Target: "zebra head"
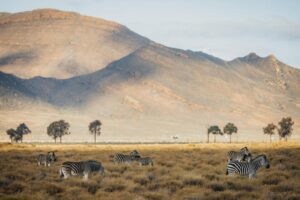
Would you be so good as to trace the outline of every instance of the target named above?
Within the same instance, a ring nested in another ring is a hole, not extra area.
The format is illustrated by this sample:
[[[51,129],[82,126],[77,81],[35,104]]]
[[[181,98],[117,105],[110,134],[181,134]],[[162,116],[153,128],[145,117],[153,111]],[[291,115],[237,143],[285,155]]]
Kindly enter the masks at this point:
[[[132,150],[134,151],[130,152],[130,156],[134,159],[140,158],[141,157],[138,151],[136,150]]]
[[[244,156],[242,160],[248,162],[248,163],[252,161],[252,155],[250,152],[248,155],[244,154]]]
[[[263,166],[268,169],[269,167],[270,169],[270,165],[268,160],[266,156],[267,155],[262,154],[264,155],[257,156],[253,161],[254,161],[258,160],[261,166]]]
[[[57,159],[54,152],[52,151],[53,152],[48,152],[47,157],[48,155],[49,160],[54,162],[58,160]]]
[[[251,155],[251,154],[247,147],[242,147],[244,148],[240,149],[240,153],[241,151],[244,155],[248,156]]]

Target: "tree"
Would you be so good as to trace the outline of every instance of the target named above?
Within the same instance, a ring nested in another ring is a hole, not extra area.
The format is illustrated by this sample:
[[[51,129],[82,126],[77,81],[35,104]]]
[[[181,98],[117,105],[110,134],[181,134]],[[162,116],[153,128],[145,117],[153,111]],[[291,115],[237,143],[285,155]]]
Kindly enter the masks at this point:
[[[25,123],[23,123],[19,125],[16,130],[16,134],[15,138],[14,138],[16,142],[21,141],[22,144],[23,140],[23,136],[27,134],[31,133],[31,131],[27,126]]]
[[[25,123],[23,123],[19,125],[16,130],[14,129],[8,129],[6,132],[8,136],[9,134],[9,136],[11,140],[11,142],[15,141],[17,144],[20,140],[21,143],[23,140],[23,136],[32,132],[30,130]]]
[[[284,138],[286,142],[288,140],[286,139],[290,136],[291,136],[293,130],[292,126],[294,125],[294,122],[293,122],[291,117],[286,117],[288,118],[282,118],[282,120],[277,124],[279,125],[278,132],[280,139],[283,138]]]
[[[208,127],[207,134],[207,143],[209,143],[210,138],[210,134],[209,129]]]
[[[94,121],[89,124],[89,129],[90,133],[94,135],[94,143],[96,143],[96,136],[101,134],[101,125],[102,125],[101,121],[97,120]]]
[[[230,139],[230,144],[231,142],[231,137],[233,133],[237,133],[238,132],[238,128],[232,123],[227,123],[223,129],[223,133],[229,135]]]
[[[272,135],[276,134],[275,133],[275,129],[277,128],[276,125],[275,126],[272,122],[271,124],[269,124],[265,127],[263,129],[264,134],[266,134],[270,136],[270,144],[272,141]]]
[[[211,125],[208,129],[208,134],[212,133],[214,136],[214,144],[216,141],[216,135],[219,135],[217,134],[222,135],[223,134],[220,128],[218,127],[220,126],[214,125],[212,127]]]
[[[55,140],[55,144],[58,137],[60,139],[60,143],[62,143],[62,136],[71,134],[70,133],[69,130],[70,125],[69,123],[64,121],[65,120],[58,120],[60,121],[55,121],[50,124],[47,128],[47,134]]]
[[[8,136],[9,135],[11,142],[11,144],[16,136],[16,131],[15,130],[11,128],[12,129],[8,129],[6,132]]]

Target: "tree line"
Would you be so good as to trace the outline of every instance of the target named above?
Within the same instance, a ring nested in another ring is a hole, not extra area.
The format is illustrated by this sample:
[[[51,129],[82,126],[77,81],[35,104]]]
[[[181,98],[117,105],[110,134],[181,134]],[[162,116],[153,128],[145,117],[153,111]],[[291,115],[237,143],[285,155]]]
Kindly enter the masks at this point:
[[[270,136],[270,143],[273,135],[277,132],[280,140],[283,139],[287,142],[288,137],[290,137],[292,133],[294,123],[291,117],[281,118],[281,121],[279,121],[277,126],[272,123],[268,124],[267,126],[263,128],[263,133]],[[53,138],[56,144],[58,138],[61,144],[62,142],[62,136],[71,134],[70,130],[69,132],[70,124],[63,120],[58,120],[60,121],[55,121],[50,124],[47,128],[47,135]],[[213,125],[208,127],[207,132],[207,143],[211,142],[210,141],[210,134],[213,134],[214,138],[214,142],[216,142],[216,135],[224,136],[225,134],[229,136],[229,141],[231,144],[231,137],[233,133],[238,133],[238,127],[233,123],[227,123],[224,127],[222,132],[218,125]],[[11,128],[6,131],[7,134],[11,140],[11,142],[22,143],[24,135],[31,133],[31,131],[24,122],[15,129]],[[100,136],[101,132],[101,128],[102,124],[100,120],[96,120],[89,123],[88,127],[89,133],[94,136],[94,144],[97,140],[97,136]]]
[[[286,142],[289,136],[290,137],[292,133],[294,123],[291,117],[285,117],[287,118],[283,118],[278,122],[278,126],[277,126],[272,123],[268,124],[267,126],[263,128],[263,133],[269,135],[270,137],[270,142],[272,142],[272,136],[277,132],[279,136],[279,140],[284,139]],[[207,132],[207,143],[211,142],[210,141],[210,134],[213,134],[214,138],[214,142],[216,142],[216,136],[218,135],[223,136],[224,134],[229,135],[230,140],[229,141],[231,144],[231,137],[233,133],[238,133],[238,128],[232,123],[227,123],[224,127],[222,132],[218,125],[213,125],[208,127]]]
[[[63,120],[58,120],[60,121],[55,121],[50,124],[47,128],[47,134],[48,136],[53,138],[55,143],[57,142],[58,138],[61,144],[62,142],[62,138],[64,135],[68,135],[72,133],[69,131],[70,125],[69,123]],[[12,143],[14,142],[18,143],[22,143],[24,134],[25,135],[31,133],[30,129],[29,129],[25,123],[21,123],[16,129],[8,129],[6,132],[7,134],[10,138]],[[101,126],[102,124],[100,120],[95,120],[90,123],[88,127],[89,131],[89,133],[93,135],[94,137],[94,143],[96,143],[96,138],[98,134],[98,137],[101,133]]]
[[[289,136],[290,137],[292,133],[293,129],[292,126],[293,128],[294,123],[291,117],[285,117],[287,118],[282,118],[282,120],[278,122],[278,126],[277,126],[272,123],[268,124],[267,126],[263,128],[263,133],[269,135],[270,139],[270,142],[272,142],[272,136],[276,134],[276,130],[277,131],[279,138],[279,140],[284,139],[286,142]]]

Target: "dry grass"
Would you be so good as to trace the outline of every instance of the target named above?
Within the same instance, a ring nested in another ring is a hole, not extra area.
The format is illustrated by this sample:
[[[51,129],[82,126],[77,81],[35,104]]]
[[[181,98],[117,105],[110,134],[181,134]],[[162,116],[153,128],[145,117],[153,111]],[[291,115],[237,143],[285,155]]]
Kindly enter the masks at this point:
[[[263,143],[255,144],[229,144],[151,145],[44,145],[32,144],[20,145],[0,144],[0,199],[49,199],[123,199],[138,200],[149,199],[153,200],[166,199],[185,199],[189,200],[212,199],[300,199],[300,143],[277,143],[272,145]],[[256,180],[250,180],[246,177],[227,177],[225,173],[226,161],[225,152],[231,149],[238,149],[246,145],[256,154],[266,153],[270,159],[271,169],[261,169]],[[67,180],[61,180],[58,175],[58,168],[61,163],[68,160],[77,160],[93,159],[101,161],[106,169],[106,173],[103,177],[97,174],[88,181],[84,181],[78,177],[73,177]],[[127,152],[134,149],[139,150],[143,156],[149,156],[154,158],[154,167],[143,167],[136,165],[116,165],[111,162],[111,155],[117,152]],[[35,162],[36,155],[50,150],[55,150],[59,160],[53,167],[45,167],[37,166]]]

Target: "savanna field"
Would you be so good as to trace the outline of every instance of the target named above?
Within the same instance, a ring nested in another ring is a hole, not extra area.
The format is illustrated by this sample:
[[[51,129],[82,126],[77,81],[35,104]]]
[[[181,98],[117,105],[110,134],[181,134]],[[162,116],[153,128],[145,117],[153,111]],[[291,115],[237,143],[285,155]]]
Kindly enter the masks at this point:
[[[107,145],[88,145],[78,144],[60,145],[38,144],[0,144],[0,199],[104,199],[122,199],[139,200],[148,199],[152,200],[167,199],[183,199],[190,200],[213,199],[296,199],[300,199],[300,142],[285,142],[281,143],[215,144],[191,144]],[[248,177],[229,177],[225,175],[227,161],[226,153],[231,150],[238,150],[244,146],[248,147],[254,156],[265,153],[270,161],[270,169],[260,168],[256,179],[249,180]],[[64,180],[60,178],[58,172],[60,164],[66,161],[80,161],[90,159],[100,161],[105,169],[105,175],[93,174],[87,182],[80,177],[74,177]],[[148,156],[154,158],[154,166],[140,166],[136,164],[113,164],[111,155],[119,152],[128,153],[134,149],[138,150],[142,157]],[[52,167],[37,166],[36,157],[39,153],[45,153],[49,151],[55,151],[58,160]]]

